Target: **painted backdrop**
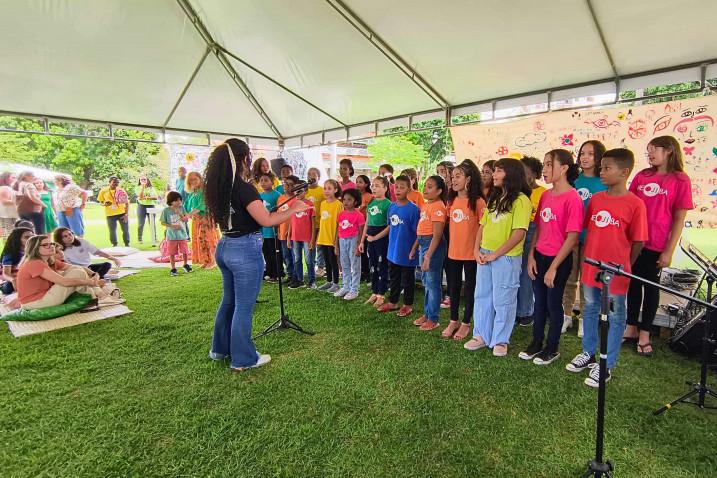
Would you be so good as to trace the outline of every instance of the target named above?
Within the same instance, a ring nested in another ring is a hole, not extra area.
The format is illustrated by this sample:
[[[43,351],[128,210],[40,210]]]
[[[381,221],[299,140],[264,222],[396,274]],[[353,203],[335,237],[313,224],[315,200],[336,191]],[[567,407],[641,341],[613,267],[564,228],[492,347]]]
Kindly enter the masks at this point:
[[[717,95],[696,98],[631,107],[623,106],[612,106],[599,109],[551,112],[511,121],[457,126],[451,129],[457,160],[470,159],[480,166],[486,161],[519,153],[534,156],[541,160],[546,152],[555,148],[565,148],[576,154],[581,143],[589,139],[599,139],[607,148],[626,147],[635,152],[636,164],[634,173],[648,166],[646,151],[647,144],[653,136],[672,135],[680,142],[685,162],[685,168],[692,181],[695,209],[687,215],[687,227],[717,228],[717,129],[714,124],[717,113]]]

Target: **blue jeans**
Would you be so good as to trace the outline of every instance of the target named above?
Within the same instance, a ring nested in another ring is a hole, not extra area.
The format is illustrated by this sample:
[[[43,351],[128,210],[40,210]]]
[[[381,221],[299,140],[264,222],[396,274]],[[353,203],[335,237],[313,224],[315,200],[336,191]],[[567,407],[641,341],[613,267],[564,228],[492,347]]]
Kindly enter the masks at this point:
[[[424,289],[424,314],[428,320],[437,323],[439,319],[440,305],[442,297],[442,285],[443,265],[446,254],[446,240],[442,235],[438,246],[435,250],[429,262],[429,271],[421,273],[421,278]],[[419,247],[419,264],[423,264],[424,258],[430,246],[433,236],[431,235],[417,236]]]
[[[302,254],[306,257],[308,282],[310,284],[315,282],[315,262],[316,248],[312,249],[309,248],[310,242],[293,241],[292,245],[294,268],[294,272],[295,276],[299,281],[303,281],[304,277]]]
[[[359,241],[359,235],[348,238],[339,238],[340,261],[343,272],[343,283],[342,288],[350,292],[358,293],[360,284],[361,274],[361,257],[354,255]]]
[[[516,301],[519,285],[521,266],[521,256],[502,256],[494,261],[484,265],[479,264],[477,268],[474,307],[474,322],[473,337],[480,336],[490,348],[500,344],[508,344],[515,323]],[[485,254],[493,252],[482,248],[481,251]]]
[[[317,267],[321,268],[325,268],[326,267],[325,263],[325,259],[322,251],[318,244],[315,248],[315,252],[316,260],[315,262]],[[318,229],[315,229],[315,236],[318,236]]]
[[[583,351],[591,355],[599,355],[599,320],[602,292],[600,288],[589,287],[583,284],[584,298],[582,315],[583,319],[583,329],[584,333],[582,341]],[[609,294],[612,301],[612,310],[608,315],[607,365],[608,369],[612,369],[616,366],[622,341],[623,334],[626,326],[626,295],[619,295]]]
[[[520,284],[517,300],[517,310],[516,315],[519,317],[529,317],[533,315],[534,311],[534,299],[533,284],[528,274],[527,267],[527,263],[529,247],[536,228],[535,223],[531,222],[526,233],[521,263]]]
[[[287,240],[280,240],[281,248],[282,255],[285,267],[286,272],[290,281],[296,279],[293,256],[292,250],[288,248]]]
[[[212,345],[212,352],[231,356],[231,367],[247,367],[256,364],[258,355],[252,339],[252,318],[254,306],[261,287],[264,264],[262,254],[262,237],[260,233],[253,233],[238,238],[222,237],[218,243],[216,251],[216,262],[222,275],[223,297],[216,314]]]
[[[84,234],[84,229],[83,216],[81,208],[77,207],[72,209],[73,213],[68,217],[63,210],[58,211],[58,222],[60,227],[64,227],[70,229],[74,235],[82,237]]]
[[[123,220],[125,216],[124,214],[108,216],[106,218],[109,230],[110,237],[110,241],[114,248],[118,246],[117,237],[117,224],[119,224],[121,228],[123,241],[125,246],[129,247],[130,243],[129,226],[129,221],[127,216],[127,221]]]

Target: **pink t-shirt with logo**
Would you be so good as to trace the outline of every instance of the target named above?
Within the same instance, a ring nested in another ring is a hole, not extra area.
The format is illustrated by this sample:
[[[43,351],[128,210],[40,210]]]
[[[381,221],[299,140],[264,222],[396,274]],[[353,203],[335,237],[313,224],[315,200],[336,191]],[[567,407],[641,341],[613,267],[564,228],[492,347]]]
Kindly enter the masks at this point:
[[[583,203],[576,189],[572,188],[568,191],[556,195],[551,189],[543,193],[539,202],[534,222],[536,223],[538,237],[535,248],[542,254],[550,257],[556,256],[564,243],[569,232],[581,232],[583,224]]]
[[[645,203],[648,222],[649,238],[644,247],[653,251],[662,252],[665,248],[669,237],[675,211],[682,209],[691,210],[693,207],[691,182],[687,174],[680,172],[661,174],[654,172],[650,169],[645,169],[636,174],[628,189]]]
[[[637,196],[630,192],[621,196],[610,196],[605,192],[599,192],[592,196],[585,211],[584,224],[587,231],[584,246],[584,257],[604,262],[611,262],[622,265],[626,273],[631,271],[630,258],[633,242],[645,242],[648,238],[648,229],[645,205]],[[602,284],[596,280],[596,274],[600,269],[583,261],[581,272],[581,282],[590,287],[601,288]],[[610,293],[617,295],[626,295],[630,279],[624,276],[615,276],[610,283]]]
[[[338,222],[338,232],[339,238],[351,238],[358,235],[360,228],[365,222],[363,215],[357,208],[351,211],[342,210],[338,215],[337,224]]]
[[[314,209],[306,209],[308,210],[292,214],[291,220],[291,236],[290,238],[292,241],[307,242],[311,241],[312,236]],[[306,198],[304,202],[311,205],[313,203]]]

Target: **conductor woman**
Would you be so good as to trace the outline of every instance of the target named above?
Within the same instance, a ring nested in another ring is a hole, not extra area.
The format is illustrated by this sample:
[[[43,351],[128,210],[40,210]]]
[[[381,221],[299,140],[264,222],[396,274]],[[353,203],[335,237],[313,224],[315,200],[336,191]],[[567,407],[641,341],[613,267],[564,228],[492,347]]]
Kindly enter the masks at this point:
[[[207,214],[218,224],[223,234],[216,248],[216,262],[222,274],[223,296],[216,314],[212,345],[209,356],[212,360],[220,361],[230,356],[230,366],[233,371],[240,371],[264,365],[272,359],[269,355],[258,353],[252,340],[252,318],[254,306],[261,286],[264,265],[263,260],[261,227],[275,226],[289,219],[292,214],[303,211],[311,207],[302,201],[296,201],[287,211],[268,213],[255,187],[246,181],[250,170],[251,155],[248,145],[242,140],[231,138],[214,149],[209,158],[205,173],[205,198]]]

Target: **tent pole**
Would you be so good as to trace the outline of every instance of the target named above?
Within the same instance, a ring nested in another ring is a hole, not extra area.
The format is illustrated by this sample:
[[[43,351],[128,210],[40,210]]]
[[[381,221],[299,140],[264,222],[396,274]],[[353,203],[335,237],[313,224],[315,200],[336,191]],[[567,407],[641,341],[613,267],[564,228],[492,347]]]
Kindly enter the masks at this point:
[[[599,23],[596,16],[591,0],[586,0],[586,4],[587,6],[594,25],[596,28],[608,60],[612,70],[615,78],[620,78],[618,72],[610,50],[607,44],[605,36]]]
[[[163,124],[163,128],[166,128],[187,92],[197,75],[201,69],[207,57],[212,50],[207,46],[204,53],[201,58],[194,70],[187,83],[186,83],[179,96]]]

